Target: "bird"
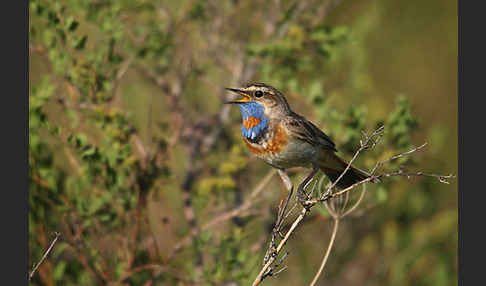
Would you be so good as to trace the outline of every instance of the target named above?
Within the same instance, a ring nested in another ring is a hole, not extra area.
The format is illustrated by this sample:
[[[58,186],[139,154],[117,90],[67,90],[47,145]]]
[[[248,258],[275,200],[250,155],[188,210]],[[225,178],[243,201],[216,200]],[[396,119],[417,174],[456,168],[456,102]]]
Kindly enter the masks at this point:
[[[283,93],[268,84],[262,83],[251,83],[241,88],[224,88],[241,96],[241,98],[225,103],[238,105],[242,117],[241,130],[243,140],[251,152],[271,166],[283,171],[289,168],[296,167],[313,168],[306,180],[308,180],[321,170],[338,189],[343,189],[368,178],[370,174],[351,165],[342,177],[338,179],[348,166],[347,162],[336,154],[337,150],[335,144],[330,137],[309,120],[293,111]]]

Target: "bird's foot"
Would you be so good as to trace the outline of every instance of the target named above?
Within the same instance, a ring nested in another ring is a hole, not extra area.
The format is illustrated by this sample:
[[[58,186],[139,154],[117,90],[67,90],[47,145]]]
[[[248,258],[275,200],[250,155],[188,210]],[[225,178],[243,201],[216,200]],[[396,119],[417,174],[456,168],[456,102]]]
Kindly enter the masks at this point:
[[[300,204],[304,207],[306,207],[308,206],[308,202],[310,198],[308,194],[303,190],[299,190],[299,192],[297,194],[297,199]]]
[[[318,169],[317,168],[313,168],[313,169],[309,175],[300,183],[297,189],[297,199],[300,204],[304,207],[308,207],[310,203],[309,202],[310,197],[309,196],[305,190],[307,186],[312,179],[318,171]]]

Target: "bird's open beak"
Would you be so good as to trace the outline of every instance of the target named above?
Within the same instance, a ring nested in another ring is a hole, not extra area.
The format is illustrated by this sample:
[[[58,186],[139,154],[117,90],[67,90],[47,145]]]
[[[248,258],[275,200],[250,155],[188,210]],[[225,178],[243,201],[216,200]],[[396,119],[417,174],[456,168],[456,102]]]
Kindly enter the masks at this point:
[[[252,101],[251,96],[244,91],[242,90],[231,88],[225,88],[225,89],[236,93],[244,97],[233,101],[226,102],[226,104],[238,104],[246,102],[248,102]]]

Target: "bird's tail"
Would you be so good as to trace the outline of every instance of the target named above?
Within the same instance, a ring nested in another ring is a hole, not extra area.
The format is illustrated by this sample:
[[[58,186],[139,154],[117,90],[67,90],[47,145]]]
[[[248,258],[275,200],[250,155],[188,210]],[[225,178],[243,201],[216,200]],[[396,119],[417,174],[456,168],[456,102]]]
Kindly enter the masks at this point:
[[[323,173],[333,182],[337,180],[345,170],[348,165],[348,163],[342,159],[332,152],[324,152],[327,154],[321,158],[318,163],[318,166]],[[369,177],[370,175],[364,171],[357,168],[353,166],[351,166],[342,177],[336,184],[337,188],[343,189],[348,187]],[[372,181],[377,183],[377,180]]]

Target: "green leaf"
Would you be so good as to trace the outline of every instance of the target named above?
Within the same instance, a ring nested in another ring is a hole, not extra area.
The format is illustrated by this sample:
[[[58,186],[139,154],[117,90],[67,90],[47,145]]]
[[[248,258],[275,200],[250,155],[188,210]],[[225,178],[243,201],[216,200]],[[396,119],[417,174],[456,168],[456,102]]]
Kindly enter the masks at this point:
[[[81,157],[88,157],[96,153],[97,149],[96,147],[90,147],[88,148],[84,151],[81,153]]]
[[[66,261],[61,260],[61,261],[58,262],[54,268],[53,274],[53,278],[55,281],[59,281],[63,280],[63,279],[67,264]]]
[[[376,196],[378,203],[382,203],[386,201],[388,197],[388,194],[386,188],[380,185],[376,191]]]
[[[79,133],[73,136],[71,134],[68,138],[68,140],[73,141],[73,142],[77,148],[85,147],[84,146],[88,143],[86,135],[82,133]]]
[[[83,35],[82,37],[73,41],[73,47],[77,50],[82,50],[86,47],[85,46],[87,39],[87,35]]]
[[[79,26],[79,22],[78,22],[72,17],[68,17],[66,21],[66,29],[70,32],[74,32],[77,28]]]

